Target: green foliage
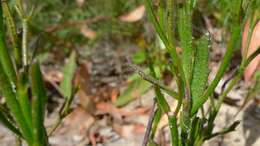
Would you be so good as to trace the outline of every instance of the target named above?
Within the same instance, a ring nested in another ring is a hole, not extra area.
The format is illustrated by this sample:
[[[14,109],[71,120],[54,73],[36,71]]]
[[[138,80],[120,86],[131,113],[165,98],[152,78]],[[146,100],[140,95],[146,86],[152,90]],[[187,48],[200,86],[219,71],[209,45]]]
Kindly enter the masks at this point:
[[[115,106],[121,106],[125,105],[131,101],[135,99],[143,94],[149,90],[147,89],[150,89],[152,85],[146,81],[143,80],[139,78],[134,80],[133,80],[125,90],[118,98],[115,104],[117,105]]]
[[[208,66],[209,58],[209,47],[208,49],[209,44],[209,40],[208,36],[203,36],[198,42],[196,51],[195,56],[193,71],[193,74],[191,82],[191,94],[193,101],[193,105],[198,100],[204,91],[207,85],[209,70]]]
[[[1,108],[3,107],[1,107],[0,110],[0,122],[6,127],[18,136],[21,137],[22,137],[21,133],[20,133],[19,129],[16,128],[16,127],[8,117],[5,112],[7,112]]]
[[[227,7],[222,10],[223,13],[226,9],[232,17],[226,18],[227,27],[232,26],[230,30],[230,38],[228,38],[227,49],[217,72],[213,80],[207,88],[209,69],[208,65],[209,61],[209,48],[210,40],[207,33],[197,40],[193,39],[192,32],[192,27],[191,16],[198,6],[196,1],[190,0],[179,3],[175,0],[169,0],[167,1],[159,0],[159,7],[157,12],[151,0],[144,0],[146,7],[148,16],[156,31],[166,48],[173,62],[170,66],[172,73],[175,77],[176,82],[178,87],[177,98],[178,105],[175,109],[171,109],[160,89],[163,89],[163,85],[158,86],[157,82],[152,82],[155,87],[156,101],[160,110],[168,116],[172,143],[173,146],[200,146],[207,140],[213,137],[234,131],[239,122],[235,122],[229,126],[218,132],[213,133],[215,119],[223,102],[225,97],[234,86],[240,78],[245,68],[259,53],[259,49],[248,58],[243,57],[242,62],[233,79],[228,84],[224,91],[219,96],[216,106],[214,99],[210,99],[220,81],[224,75],[228,67],[235,49],[239,45],[238,43],[241,39],[242,27],[244,27],[244,23],[241,23],[241,20],[247,20],[250,12],[244,9],[243,8],[243,0],[225,1],[227,0],[216,1],[212,1],[212,3],[219,3],[218,6]],[[198,115],[198,109],[204,110],[203,106],[205,102],[211,100],[211,101],[206,114]],[[178,54],[175,48],[178,44],[175,30],[177,27],[182,54]],[[154,78],[158,79],[153,73],[154,61],[148,57],[150,70]],[[156,123],[152,126],[155,127],[160,119],[159,113],[156,118]],[[255,10],[253,5],[248,4],[249,7]],[[247,15],[242,15],[243,11],[245,11]],[[174,18],[178,12],[178,19]],[[167,8],[165,13],[162,8]],[[166,19],[164,14],[169,14]],[[255,2],[253,0],[251,4]],[[142,77],[145,79],[148,77]],[[154,128],[153,133],[152,137],[154,134]],[[169,111],[174,111],[173,113]]]
[[[5,72],[5,73],[8,77],[8,79],[14,83],[15,83],[16,79],[16,75],[15,71],[14,66],[11,60],[10,55],[7,48],[6,49],[5,39],[5,35],[3,19],[2,3],[1,1],[0,12],[0,32],[1,30],[0,37],[0,55],[1,53],[0,58],[1,64]]]
[[[64,78],[62,82],[61,81],[60,90],[62,94],[63,92],[63,96],[65,96],[67,98],[71,98],[73,91],[73,86],[72,88],[73,84],[72,82],[74,75],[77,65],[76,67],[76,53],[74,52],[72,52],[70,56],[66,65],[64,66],[63,71]]]
[[[183,68],[186,79],[191,79],[192,67],[193,62],[193,58],[190,56],[193,56],[195,51],[194,50],[192,44],[192,26],[191,17],[192,13],[191,12],[191,7],[188,5],[186,5],[182,7],[184,8],[180,8],[179,13],[178,11],[179,15],[178,25],[180,40],[180,45],[183,51],[182,54],[182,58]]]
[[[0,105],[0,122],[16,135],[19,138],[25,140],[28,146],[44,146],[48,145],[48,137],[47,132],[44,126],[44,122],[47,98],[45,86],[38,61],[33,58],[30,60],[28,55],[33,56],[32,52],[28,51],[29,24],[32,14],[27,15],[23,7],[22,1],[17,0],[16,3],[12,3],[12,9],[7,1],[2,1],[0,4],[0,85],[0,94],[5,98],[5,103]],[[75,93],[69,83],[72,79],[73,73],[75,69],[75,54],[72,53],[68,66],[68,72],[65,73],[65,80],[62,86],[64,94],[69,95],[70,101]],[[19,40],[16,31],[17,27],[11,12],[15,8],[16,8],[23,31],[21,40]],[[65,111],[70,109],[71,100],[70,102],[66,102]],[[6,44],[7,40],[8,35],[12,44],[7,46]],[[5,27],[8,27],[8,34],[5,34]],[[69,87],[63,85],[66,83],[70,85]],[[8,47],[12,47],[11,52]]]
[[[35,0],[31,0],[31,5],[35,7],[34,15],[33,15],[32,19],[35,20],[30,23],[31,30],[33,35],[36,36],[41,32],[41,36],[42,44],[42,51],[54,51],[57,49],[64,56],[70,52],[72,47],[78,48],[79,46],[88,51],[93,45],[101,40],[108,39],[117,42],[121,39],[128,40],[132,39],[132,36],[137,34],[143,27],[138,23],[130,23],[122,22],[117,18],[126,12],[130,11],[140,4],[139,0],[91,0],[85,1],[83,5],[78,6],[76,0],[47,0],[41,1]],[[96,32],[97,36],[93,39],[87,38],[81,34],[81,28],[86,27]],[[59,49],[64,48],[62,52]],[[125,41],[121,43],[125,45]],[[66,52],[65,48],[69,48]]]
[[[43,80],[42,77],[41,70],[40,72],[40,67],[38,63],[35,63],[34,65],[33,63],[30,69],[30,78],[32,93],[33,98],[32,99],[32,126],[34,142],[33,145],[36,146],[46,145],[46,135],[44,125],[45,110],[47,98]]]

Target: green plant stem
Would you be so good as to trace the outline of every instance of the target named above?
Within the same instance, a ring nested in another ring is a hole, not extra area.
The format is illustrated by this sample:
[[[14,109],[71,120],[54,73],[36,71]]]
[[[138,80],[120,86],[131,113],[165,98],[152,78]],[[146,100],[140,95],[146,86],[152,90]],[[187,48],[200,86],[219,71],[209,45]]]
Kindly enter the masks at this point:
[[[163,90],[169,95],[176,99],[179,99],[178,95],[179,94],[168,87],[166,86],[160,81],[154,78],[154,77],[144,73],[141,68],[135,65],[131,64],[128,65],[133,68],[141,77],[142,78],[147,81],[154,85],[158,86],[159,87]]]
[[[177,20],[176,22],[177,18],[176,20],[177,16],[176,18],[177,9],[176,4],[177,6],[176,2],[178,1],[174,0],[167,0],[167,11],[168,15],[167,28],[168,39],[170,42],[171,43],[175,44],[176,42],[175,36],[173,35],[175,35]]]
[[[177,122],[177,117],[173,115],[174,116],[169,115],[168,117],[170,130],[171,134],[171,136],[172,146],[178,146],[179,144],[179,136]]]
[[[5,113],[6,111],[3,110],[1,106],[0,109],[0,123],[7,127],[9,129],[16,134],[16,136],[22,137],[21,133],[20,133],[19,129],[17,129],[15,125],[10,121],[12,120],[9,120]]]
[[[23,18],[22,23],[22,27],[23,31],[22,36],[22,55],[23,65],[24,67],[27,66],[28,62],[27,63],[28,56],[27,51],[28,47],[27,49],[28,45],[27,43],[28,41],[27,39],[28,35],[28,20],[25,18]]]
[[[44,146],[44,145],[46,142],[45,132],[44,121],[45,117],[46,105],[47,97],[46,92],[43,81],[42,76],[40,69],[40,65],[37,63],[32,63],[30,69],[30,79],[32,94],[32,124],[34,140],[34,146]]]
[[[224,100],[228,93],[229,93],[239,80],[242,73],[243,72],[241,72],[237,74],[230,82],[227,88],[223,91],[219,97],[218,101],[215,107],[215,108],[218,112]]]
[[[62,120],[62,118],[58,118],[55,123],[48,132],[48,136],[52,136],[53,134],[59,126],[61,124]]]

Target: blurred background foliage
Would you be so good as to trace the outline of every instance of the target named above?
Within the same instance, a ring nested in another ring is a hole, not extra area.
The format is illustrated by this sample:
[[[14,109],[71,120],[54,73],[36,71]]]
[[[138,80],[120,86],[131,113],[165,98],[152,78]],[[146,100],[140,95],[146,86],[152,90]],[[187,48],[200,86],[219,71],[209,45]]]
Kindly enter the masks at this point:
[[[120,40],[126,41],[133,38],[134,36],[139,34],[141,30],[141,26],[140,22],[134,23],[127,23],[119,21],[117,17],[141,4],[140,1],[136,0],[66,0],[45,0],[41,1],[37,0],[28,0],[27,4],[34,7],[34,14],[30,26],[31,24],[32,33],[35,37],[39,37],[41,43],[36,47],[40,47],[42,53],[43,52],[50,51],[54,52],[58,51],[61,56],[68,54],[72,49],[80,50],[82,56],[89,55],[90,50],[90,46],[101,40],[105,39],[120,44]],[[85,36],[85,38],[83,32],[86,28],[92,32],[94,36],[89,38]]]

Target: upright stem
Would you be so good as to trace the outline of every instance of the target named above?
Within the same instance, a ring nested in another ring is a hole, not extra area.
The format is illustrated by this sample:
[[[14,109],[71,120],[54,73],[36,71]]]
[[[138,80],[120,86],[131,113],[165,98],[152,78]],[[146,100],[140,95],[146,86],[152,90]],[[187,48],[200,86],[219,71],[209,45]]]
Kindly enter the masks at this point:
[[[28,39],[27,41],[28,37],[28,22],[26,18],[23,18],[22,23],[23,34],[22,35],[22,55],[23,65],[24,67],[27,66],[28,62],[27,61],[28,56],[27,55],[28,43],[27,45]]]

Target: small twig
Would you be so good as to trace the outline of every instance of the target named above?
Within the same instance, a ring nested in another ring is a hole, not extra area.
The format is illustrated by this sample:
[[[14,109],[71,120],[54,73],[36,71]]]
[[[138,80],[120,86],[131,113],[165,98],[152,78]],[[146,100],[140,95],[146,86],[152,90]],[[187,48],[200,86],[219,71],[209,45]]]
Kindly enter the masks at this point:
[[[48,132],[48,137],[52,135],[60,125],[62,121],[62,118],[58,118],[56,122],[55,123]]]
[[[63,22],[65,23],[51,25],[46,28],[45,29],[46,32],[54,32],[58,30],[63,29],[67,27],[74,27],[80,25],[85,25],[98,22],[101,21],[109,19],[108,17],[99,16],[97,17],[92,18],[88,19],[75,21],[69,21]]]
[[[229,77],[226,79],[221,87],[221,94],[225,89],[226,87],[229,82],[230,81],[235,77],[237,73],[239,68],[236,69],[232,72],[234,73],[231,73],[230,77]]]
[[[139,66],[131,64],[127,64],[132,68],[145,80],[157,86],[163,90],[167,92],[166,93],[170,95],[171,96],[172,96],[176,99],[178,99],[178,93],[172,90],[168,87],[163,84],[163,83],[149,75],[145,74]]]
[[[149,120],[148,121],[146,130],[142,145],[143,146],[147,146],[147,145],[149,141],[151,131],[152,127],[152,124],[154,120],[155,114],[156,100],[154,99],[150,115],[149,116]]]

